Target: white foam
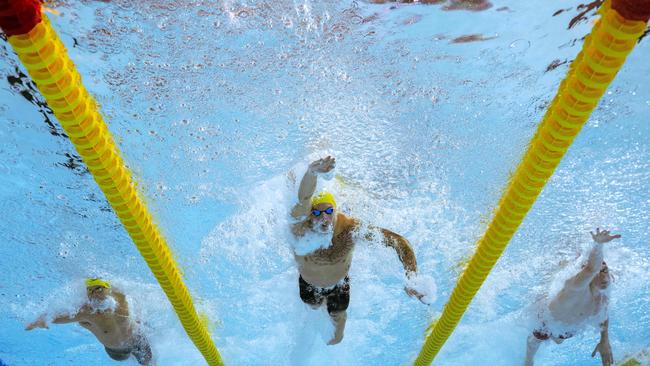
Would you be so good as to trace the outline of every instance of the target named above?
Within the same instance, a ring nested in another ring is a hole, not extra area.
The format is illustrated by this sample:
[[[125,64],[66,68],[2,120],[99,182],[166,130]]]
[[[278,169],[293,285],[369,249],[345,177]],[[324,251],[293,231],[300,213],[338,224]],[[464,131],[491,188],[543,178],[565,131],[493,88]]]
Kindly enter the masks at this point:
[[[114,312],[117,306],[117,302],[113,296],[109,296],[103,300],[91,299],[87,302],[90,305],[92,314],[93,313],[110,311]]]
[[[323,233],[319,232],[309,231],[304,234],[306,235],[291,241],[293,249],[295,254],[303,256],[313,252],[319,249],[324,249],[330,247],[332,243],[332,232],[326,232]]]

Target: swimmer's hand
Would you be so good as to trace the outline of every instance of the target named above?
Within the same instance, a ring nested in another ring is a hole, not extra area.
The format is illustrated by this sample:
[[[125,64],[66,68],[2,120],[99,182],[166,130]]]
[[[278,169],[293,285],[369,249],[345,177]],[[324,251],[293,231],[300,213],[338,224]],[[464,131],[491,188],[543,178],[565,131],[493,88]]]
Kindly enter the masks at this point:
[[[309,171],[315,174],[322,173],[327,173],[334,169],[336,163],[335,158],[331,157],[332,156],[328,156],[317,160],[309,164]]]
[[[415,297],[421,302],[426,305],[431,305],[423,300],[425,296],[426,295],[422,294],[413,288],[411,287],[405,286],[405,292],[411,297]]]
[[[610,343],[609,343],[608,339],[603,339],[601,338],[600,342],[596,346],[591,356],[594,357],[597,352],[600,353],[602,364],[604,366],[613,366],[613,356]]]
[[[614,239],[620,238],[622,236],[620,235],[610,235],[610,232],[607,230],[600,231],[599,227],[598,229],[597,227],[596,233],[590,232],[594,241],[598,243],[603,244],[608,242]]]
[[[25,327],[25,330],[28,331],[38,328],[49,329],[49,328],[46,321],[44,316],[41,316],[36,320]]]

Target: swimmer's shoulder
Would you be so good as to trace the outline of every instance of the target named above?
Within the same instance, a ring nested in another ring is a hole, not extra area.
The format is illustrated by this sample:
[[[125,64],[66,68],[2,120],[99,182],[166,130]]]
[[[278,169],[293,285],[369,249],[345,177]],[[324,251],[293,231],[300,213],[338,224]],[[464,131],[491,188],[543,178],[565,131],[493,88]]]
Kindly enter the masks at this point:
[[[346,232],[350,232],[356,230],[360,225],[360,220],[356,219],[357,218],[350,217],[342,213],[337,213],[336,230],[336,234]]]
[[[127,302],[126,296],[125,294],[119,291],[115,291],[112,295],[116,301],[117,302],[117,306],[115,310],[115,315],[122,316],[127,316],[128,318],[129,313],[128,300]]]
[[[357,224],[358,220],[348,216],[342,213],[338,212],[337,215],[337,226],[338,226],[343,229],[344,228],[348,228]]]
[[[94,314],[91,306],[89,304],[85,304],[80,307],[78,311],[74,316],[77,319],[87,319]]]

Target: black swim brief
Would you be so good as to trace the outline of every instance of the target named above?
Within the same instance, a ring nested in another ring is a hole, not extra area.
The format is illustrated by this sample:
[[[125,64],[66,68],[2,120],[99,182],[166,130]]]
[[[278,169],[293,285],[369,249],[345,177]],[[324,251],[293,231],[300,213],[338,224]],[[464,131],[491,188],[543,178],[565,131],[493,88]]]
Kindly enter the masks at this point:
[[[552,334],[546,325],[543,321],[541,327],[533,331],[533,335],[538,339],[543,341],[547,340],[551,338],[556,338],[560,340],[565,340],[574,336],[576,332],[568,331],[563,333],[559,335]]]
[[[344,311],[348,308],[350,297],[350,291],[349,278],[347,275],[342,283],[338,284],[332,288],[320,288],[307,283],[300,275],[299,280],[300,296],[303,302],[310,305],[318,305],[322,304],[323,300],[326,300],[328,313],[330,314]]]
[[[105,347],[105,350],[112,359],[119,361],[127,360],[131,354],[134,356],[140,365],[148,365],[152,358],[152,352],[148,341],[144,335],[140,333],[136,333],[129,347],[121,349],[116,349]]]
[[[118,361],[122,361],[126,360],[130,357],[131,353],[131,348],[120,349],[116,349],[107,347],[105,347],[105,350],[108,355],[114,360]]]

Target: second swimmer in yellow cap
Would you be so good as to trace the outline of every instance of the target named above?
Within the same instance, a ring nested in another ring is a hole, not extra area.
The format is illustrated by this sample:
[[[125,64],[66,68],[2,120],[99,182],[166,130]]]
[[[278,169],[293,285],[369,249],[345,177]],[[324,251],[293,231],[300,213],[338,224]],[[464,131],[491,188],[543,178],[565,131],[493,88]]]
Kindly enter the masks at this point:
[[[333,157],[329,156],[311,163],[301,181],[298,196],[298,201],[290,214],[299,221],[291,227],[298,242],[309,241],[318,243],[318,245],[298,250],[294,247],[294,255],[298,265],[300,296],[303,302],[315,309],[325,306],[335,327],[334,335],[328,344],[333,345],[342,341],[347,317],[346,311],[350,300],[350,280],[348,274],[350,269],[355,242],[353,232],[359,228],[360,222],[337,211],[337,204],[333,193],[322,192],[314,196],[318,175],[332,172],[336,163]],[[376,237],[380,238],[384,244],[395,249],[403,265],[407,277],[415,276],[417,268],[415,255],[408,241],[400,235],[386,229],[371,227],[364,238],[371,241]],[[409,296],[413,296],[423,301],[424,295],[407,285],[405,289]]]
[[[138,363],[142,365],[150,365],[152,361],[152,351],[148,341],[141,329],[137,326],[138,322],[129,316],[129,309],[126,297],[123,293],[112,287],[108,281],[100,278],[86,278],[85,283],[86,287],[87,301],[74,312],[67,314],[55,314],[50,321],[55,324],[78,323],[93,333],[99,342],[103,345],[108,356],[117,361],[122,361],[134,356]],[[47,314],[43,314],[33,322],[27,325],[25,329],[29,331],[38,328],[48,329]]]

